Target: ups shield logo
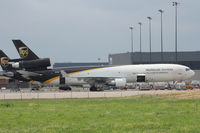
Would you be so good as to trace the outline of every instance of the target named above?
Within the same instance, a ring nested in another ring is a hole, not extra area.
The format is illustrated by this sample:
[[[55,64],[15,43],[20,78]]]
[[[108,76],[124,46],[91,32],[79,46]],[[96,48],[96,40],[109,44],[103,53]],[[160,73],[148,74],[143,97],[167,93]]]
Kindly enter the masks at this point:
[[[3,67],[7,67],[9,64],[9,58],[7,57],[2,57],[1,60],[1,64]]]
[[[28,56],[29,52],[27,47],[20,47],[19,49],[19,53],[22,58],[24,58]]]

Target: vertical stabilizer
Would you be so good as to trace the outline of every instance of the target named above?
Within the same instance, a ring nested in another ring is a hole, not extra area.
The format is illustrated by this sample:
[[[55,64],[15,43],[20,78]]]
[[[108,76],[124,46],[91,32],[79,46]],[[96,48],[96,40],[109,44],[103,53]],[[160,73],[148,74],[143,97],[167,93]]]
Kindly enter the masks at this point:
[[[9,64],[9,58],[1,49],[0,51],[0,62],[2,69],[7,71],[12,70],[12,66],[13,65]]]
[[[39,59],[39,57],[30,49],[20,40],[12,40],[20,56],[23,60],[32,60]]]

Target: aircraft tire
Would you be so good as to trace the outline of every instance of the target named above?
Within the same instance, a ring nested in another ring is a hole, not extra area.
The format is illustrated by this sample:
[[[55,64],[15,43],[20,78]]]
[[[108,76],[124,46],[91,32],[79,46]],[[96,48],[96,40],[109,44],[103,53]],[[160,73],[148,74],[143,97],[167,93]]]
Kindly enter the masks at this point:
[[[64,90],[67,91],[65,90],[71,91],[72,89],[68,86],[64,86],[66,87],[59,87],[60,90]]]
[[[97,87],[93,86],[90,88],[90,91],[97,91]]]

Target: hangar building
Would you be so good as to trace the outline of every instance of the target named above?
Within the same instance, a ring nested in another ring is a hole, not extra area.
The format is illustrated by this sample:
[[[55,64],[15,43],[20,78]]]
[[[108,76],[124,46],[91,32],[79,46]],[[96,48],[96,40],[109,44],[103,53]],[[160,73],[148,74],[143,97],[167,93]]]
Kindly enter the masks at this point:
[[[107,62],[95,62],[85,63],[81,62],[83,63],[77,63],[79,62],[75,63],[68,62],[70,63],[55,63],[53,66],[53,68],[66,67],[82,66],[96,66],[105,65],[109,65],[109,63]]]
[[[137,64],[148,64],[153,63],[151,64],[166,63],[170,64],[168,63],[180,64],[185,65],[189,67],[193,70],[195,70],[195,76],[191,79],[194,80],[199,80],[200,82],[200,51],[192,51],[188,52],[184,51],[186,52],[178,52],[177,55],[177,63],[176,60],[175,52],[163,52],[163,60],[161,57],[161,52],[152,52],[151,55],[151,63],[150,60],[150,53],[148,52],[141,52],[143,53],[137,52],[133,52],[135,53],[130,52],[124,53],[114,54],[110,54],[108,58],[109,60],[109,64],[112,65],[118,65]]]

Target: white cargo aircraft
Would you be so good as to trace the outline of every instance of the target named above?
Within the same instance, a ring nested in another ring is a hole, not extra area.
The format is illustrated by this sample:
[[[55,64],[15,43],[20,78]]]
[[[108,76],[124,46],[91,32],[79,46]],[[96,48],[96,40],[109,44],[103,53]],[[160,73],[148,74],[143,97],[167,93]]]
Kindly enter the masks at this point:
[[[196,73],[188,67],[187,66],[172,64],[150,64],[148,65],[133,65],[111,66],[106,66],[83,68],[85,67],[79,68],[77,68],[76,71],[72,71],[74,68],[63,68],[61,71],[62,76],[58,76],[50,79],[44,82],[44,83],[57,85],[61,84],[61,77],[63,77],[63,84],[70,86],[83,85],[88,84],[90,85],[92,89],[100,88],[104,86],[104,85],[120,87],[125,87],[127,83],[140,82],[149,82],[176,81],[185,80],[191,78]]]

